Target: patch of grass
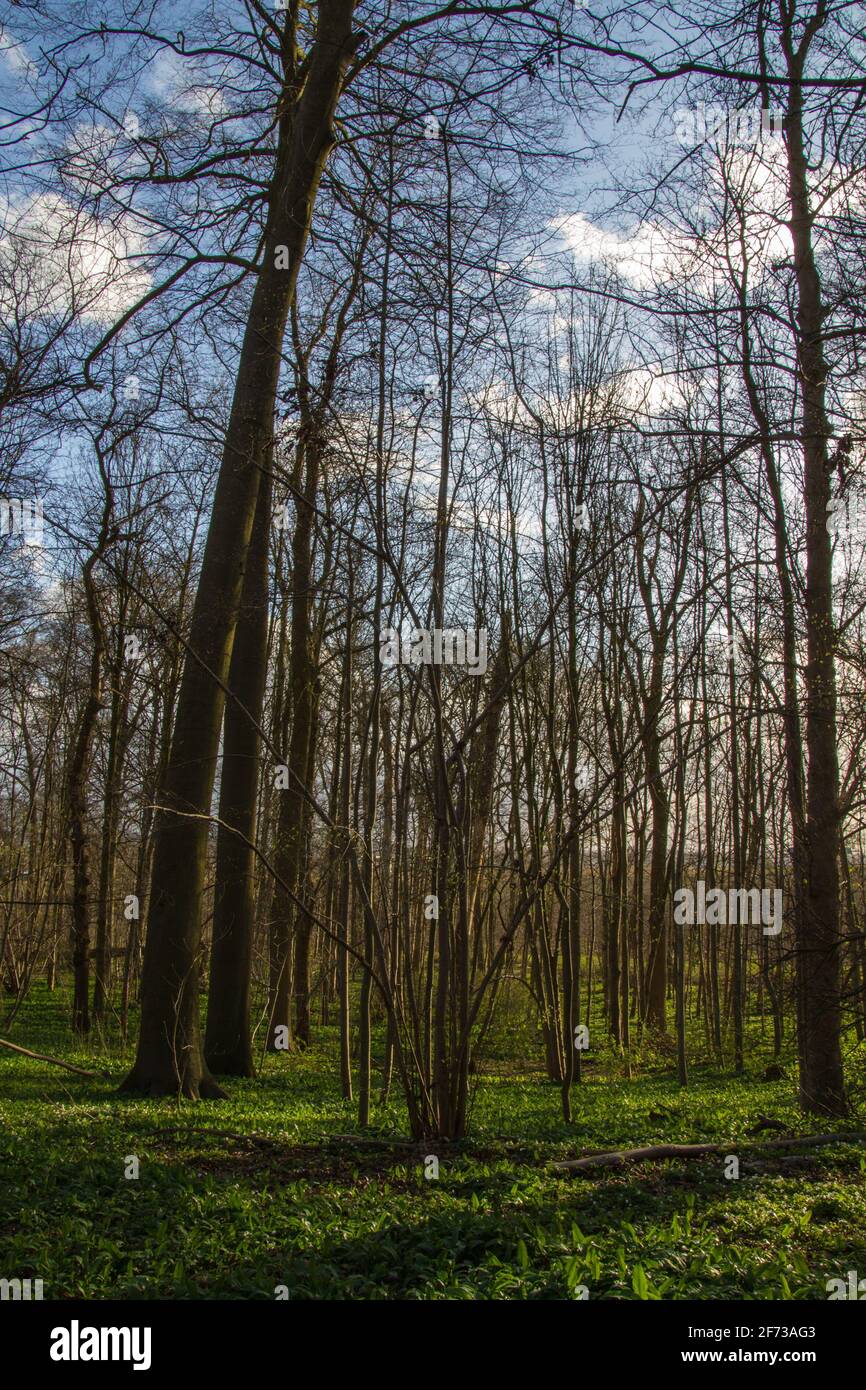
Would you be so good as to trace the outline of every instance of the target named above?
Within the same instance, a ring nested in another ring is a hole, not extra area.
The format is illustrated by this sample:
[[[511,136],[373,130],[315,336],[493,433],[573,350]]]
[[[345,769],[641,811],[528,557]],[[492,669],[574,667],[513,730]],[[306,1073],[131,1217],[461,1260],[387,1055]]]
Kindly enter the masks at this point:
[[[14,1041],[82,1065],[107,1067],[112,1077],[90,1080],[0,1050],[0,1277],[42,1277],[47,1297],[269,1299],[283,1285],[292,1299],[570,1299],[587,1287],[590,1299],[825,1299],[827,1278],[866,1268],[866,1214],[863,1149],[851,1144],[807,1151],[798,1166],[785,1155],[740,1153],[740,1177],[728,1180],[722,1155],[691,1163],[657,1163],[572,1177],[552,1172],[551,1160],[589,1150],[668,1142],[744,1140],[762,1114],[800,1133],[816,1128],[797,1113],[792,1080],[758,1084],[756,1073],[737,1080],[708,1064],[696,1067],[685,1091],[663,1070],[626,1081],[602,1057],[576,1095],[574,1123],[562,1123],[558,1091],[537,1071],[483,1069],[477,1081],[471,1139],[459,1146],[426,1146],[440,1161],[439,1180],[424,1179],[425,1148],[401,1143],[407,1131],[399,1097],[376,1109],[375,1143],[356,1143],[356,1115],[339,1094],[335,1036],[329,1031],[304,1055],[268,1058],[257,1080],[230,1082],[231,1099],[218,1104],[133,1100],[115,1092],[131,1055],[118,1041],[84,1046],[69,1036],[67,999],[39,987],[16,1022]],[[139,1163],[138,1179],[126,1178],[133,1155]]]

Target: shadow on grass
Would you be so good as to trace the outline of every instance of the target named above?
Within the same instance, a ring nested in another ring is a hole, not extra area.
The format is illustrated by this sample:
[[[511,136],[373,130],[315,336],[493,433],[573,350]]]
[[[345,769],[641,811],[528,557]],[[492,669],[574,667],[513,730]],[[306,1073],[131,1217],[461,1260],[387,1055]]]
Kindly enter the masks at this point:
[[[355,1150],[335,1143],[300,1145],[242,1135],[221,1139],[214,1133],[171,1135],[173,1106],[138,1117],[106,1107],[89,1139],[56,1118],[33,1135],[0,1137],[9,1185],[0,1215],[0,1274],[43,1277],[49,1297],[224,1299],[273,1299],[279,1285],[291,1299],[566,1299],[577,1282],[589,1285],[592,1298],[632,1298],[632,1267],[655,1250],[657,1277],[674,1272],[687,1298],[775,1298],[754,1272],[755,1257],[741,1264],[735,1242],[749,1254],[750,1242],[785,1265],[792,1239],[749,1225],[752,1202],[770,1191],[781,1213],[808,1175],[816,1196],[839,1175],[821,1168],[793,1179],[730,1186],[717,1162],[656,1166],[578,1178],[552,1175],[543,1160],[518,1164],[487,1144],[449,1160],[439,1182],[425,1182],[418,1153]],[[823,1203],[828,1245],[838,1266],[866,1267],[864,1232],[845,1230],[845,1204],[836,1212],[827,1192]],[[698,1262],[681,1230],[689,1197],[696,1226],[709,1211]],[[123,1164],[138,1150],[140,1178],[126,1181]],[[738,1210],[735,1230],[728,1230],[713,1210]],[[845,1167],[845,1182],[860,1181],[855,1161]],[[817,1282],[806,1296],[823,1297]]]

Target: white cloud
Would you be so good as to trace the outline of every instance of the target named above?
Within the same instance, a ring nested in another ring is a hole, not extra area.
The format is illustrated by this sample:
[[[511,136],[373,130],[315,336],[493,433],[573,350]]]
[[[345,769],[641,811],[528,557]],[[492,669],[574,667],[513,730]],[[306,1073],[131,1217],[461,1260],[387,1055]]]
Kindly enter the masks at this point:
[[[202,81],[195,81],[198,75],[194,64],[180,55],[169,51],[162,51],[150,68],[148,86],[149,93],[154,101],[181,110],[211,118],[217,118],[225,114],[228,108],[224,95],[217,87]]]
[[[33,78],[36,74],[36,69],[26,51],[23,42],[14,39],[4,27],[0,26],[0,60],[15,76]]]
[[[143,247],[142,237],[121,222],[111,224],[80,212],[56,195],[39,195],[19,205],[0,205],[0,314],[28,318],[68,314],[74,310],[84,319],[110,323],[147,291],[151,279],[136,260]]]
[[[626,369],[618,377],[620,391],[621,407],[626,415],[646,419],[664,417],[674,411],[683,409],[688,400],[683,384],[675,376],[665,373],[660,365],[652,366],[637,366]]]
[[[777,262],[791,257],[791,241],[788,227],[787,182],[784,144],[770,138],[751,148],[711,149],[703,194],[695,197],[691,210],[696,229],[645,220],[629,232],[611,231],[580,213],[560,215],[551,224],[578,266],[605,266],[616,272],[623,282],[635,290],[648,290],[679,279],[697,289],[709,289],[728,265],[739,272],[744,250],[752,278],[757,280]],[[741,247],[734,203],[744,208],[745,246]]]
[[[620,234],[603,228],[580,213],[558,217],[553,225],[578,264],[603,264],[615,269],[622,278],[636,288],[648,288],[662,279],[675,274],[678,260],[676,240],[671,233],[650,222],[640,225],[630,234]]]

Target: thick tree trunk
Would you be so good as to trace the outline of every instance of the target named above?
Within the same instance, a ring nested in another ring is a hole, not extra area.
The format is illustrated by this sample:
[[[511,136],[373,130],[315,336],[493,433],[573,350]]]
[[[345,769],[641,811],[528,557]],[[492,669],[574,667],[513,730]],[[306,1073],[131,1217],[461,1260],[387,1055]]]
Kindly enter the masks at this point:
[[[797,969],[801,979],[800,1103],[807,1112],[841,1114],[846,1110],[840,1040],[840,981],[841,935],[838,868],[840,840],[839,789],[831,542],[827,522],[830,493],[829,426],[825,405],[828,368],[823,352],[824,311],[820,281],[814,253],[806,155],[804,145],[801,79],[807,40],[795,55],[789,46],[790,30],[785,41],[790,78],[787,130],[788,182],[797,290],[798,372],[802,403],[801,434],[804,463],[804,495],[806,514],[806,623],[807,627],[806,720],[807,777],[805,890],[798,924]]]
[[[198,961],[201,937],[201,901],[205,883],[209,819],[227,678],[261,473],[272,439],[274,407],[286,322],[309,229],[320,177],[333,140],[332,122],[347,62],[353,50],[351,28],[354,0],[320,0],[318,31],[308,59],[302,91],[296,102],[290,81],[280,95],[279,141],[269,199],[264,255],[247,320],[222,465],[218,479],[178,701],[169,768],[161,790],[141,994],[141,1024],[136,1061],[122,1089],[147,1094],[182,1094],[193,1098],[222,1095],[206,1065],[201,1042],[198,994]]]
[[[213,1072],[226,1075],[254,1076],[249,1017],[249,996],[255,908],[255,867],[256,809],[259,786],[260,738],[256,725],[260,723],[267,667],[269,537],[272,485],[267,471],[261,480],[246,569],[239,625],[233,650],[229,679],[230,697],[225,712],[214,901],[213,935],[205,1045],[206,1064]]]

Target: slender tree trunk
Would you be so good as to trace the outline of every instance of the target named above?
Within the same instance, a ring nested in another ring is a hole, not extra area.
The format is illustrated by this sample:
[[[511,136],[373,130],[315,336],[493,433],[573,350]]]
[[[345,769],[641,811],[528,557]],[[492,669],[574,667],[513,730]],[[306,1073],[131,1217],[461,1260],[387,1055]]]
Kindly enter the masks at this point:
[[[348,579],[346,639],[342,677],[341,703],[342,740],[338,821],[342,841],[334,847],[340,852],[337,927],[339,938],[337,961],[339,1011],[341,1087],[344,1099],[351,1102],[353,1098],[350,1025],[350,978],[348,946],[351,933],[350,865],[348,855],[350,836],[352,770],[352,688],[354,621],[354,558],[350,550],[347,560],[349,572]]]
[[[83,579],[92,644],[87,694],[79,721],[67,778],[67,791],[69,810],[69,835],[72,859],[73,1025],[76,1032],[87,1034],[90,1028],[89,983],[91,904],[91,849],[87,821],[87,782],[92,744],[103,703],[103,666],[105,641],[93,571],[105,551],[112,504],[110,492],[107,488],[99,541],[83,567]]]
[[[98,1025],[103,1022],[107,1007],[111,972],[117,827],[120,801],[119,792],[129,738],[127,726],[129,698],[129,683],[124,680],[122,660],[124,645],[123,628],[119,630],[112,696],[101,837],[99,889],[93,997],[93,1022]]]
[[[319,467],[320,443],[313,433],[305,432],[300,447],[304,465],[304,488],[296,498],[296,522],[292,545],[292,597],[288,700],[293,718],[287,759],[288,783],[280,792],[276,865],[279,878],[274,892],[272,933],[274,978],[271,989],[269,1047],[274,1049],[276,1029],[283,1027],[292,1036],[290,1002],[293,994],[299,1013],[301,1045],[309,1043],[308,958],[305,939],[298,940],[292,961],[293,933],[308,932],[294,901],[299,894],[308,819],[306,799],[315,722],[315,671],[312,648],[311,612],[312,604],[312,549]]]

